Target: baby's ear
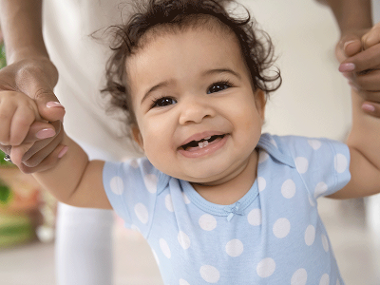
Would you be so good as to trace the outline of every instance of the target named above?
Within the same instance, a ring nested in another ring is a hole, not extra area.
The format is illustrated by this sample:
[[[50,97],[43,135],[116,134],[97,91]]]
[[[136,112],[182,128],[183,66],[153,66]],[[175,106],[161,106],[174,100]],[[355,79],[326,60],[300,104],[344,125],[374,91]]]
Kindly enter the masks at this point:
[[[134,141],[138,144],[143,151],[144,151],[143,143],[143,139],[139,129],[137,125],[135,124],[133,124],[131,128],[132,129],[132,133]]]
[[[258,88],[255,92],[255,97],[256,107],[263,121],[264,121],[265,117],[266,96],[265,92],[263,90],[259,89]]]

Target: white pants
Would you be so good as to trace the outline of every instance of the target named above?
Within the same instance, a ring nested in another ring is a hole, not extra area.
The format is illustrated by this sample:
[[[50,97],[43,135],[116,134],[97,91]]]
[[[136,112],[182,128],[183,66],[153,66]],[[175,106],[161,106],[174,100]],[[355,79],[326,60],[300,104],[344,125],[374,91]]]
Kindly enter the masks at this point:
[[[56,276],[58,285],[109,285],[113,284],[112,259],[113,261],[112,248],[112,240],[113,210],[104,210],[83,208],[79,208],[59,203],[58,208],[56,236],[55,250],[56,266]]]
[[[113,284],[113,270],[112,233],[114,217],[112,210],[105,210],[73,207],[59,202],[57,216],[55,251],[56,273],[56,277],[57,285],[109,285]],[[100,151],[86,144],[80,143],[87,153],[90,159],[107,159],[107,155]]]

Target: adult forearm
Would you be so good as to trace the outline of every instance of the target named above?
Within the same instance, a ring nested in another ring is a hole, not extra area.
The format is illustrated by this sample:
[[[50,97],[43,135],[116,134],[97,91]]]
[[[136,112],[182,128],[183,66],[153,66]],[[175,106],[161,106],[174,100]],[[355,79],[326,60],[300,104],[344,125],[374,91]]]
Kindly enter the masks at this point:
[[[341,33],[343,34],[348,31],[361,29],[372,28],[371,0],[324,0],[331,8],[334,14],[336,20],[339,26]]]
[[[5,44],[8,65],[9,64],[28,58],[49,57],[44,43],[42,31],[42,0],[0,0],[0,22]]]

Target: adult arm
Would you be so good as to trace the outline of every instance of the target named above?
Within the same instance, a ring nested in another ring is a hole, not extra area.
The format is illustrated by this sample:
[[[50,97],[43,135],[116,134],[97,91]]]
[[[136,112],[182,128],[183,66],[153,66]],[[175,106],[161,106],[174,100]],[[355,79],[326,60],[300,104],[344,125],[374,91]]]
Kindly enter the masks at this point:
[[[27,138],[29,143],[33,139],[36,141],[31,148],[26,149],[26,144],[22,144],[12,146],[5,142],[0,145],[0,149],[11,155],[12,159],[23,161],[21,170],[25,172],[31,172],[44,169],[50,165],[53,160],[47,159],[52,151],[58,146],[62,138],[61,132],[62,126],[61,122],[65,113],[64,109],[61,105],[52,103],[53,102],[58,103],[58,100],[52,91],[58,80],[58,71],[50,60],[44,42],[42,32],[42,0],[0,0],[0,23],[3,34],[5,44],[7,60],[8,65],[0,70],[0,90],[5,90],[21,92],[36,100],[39,112],[45,121],[38,122],[31,128]],[[53,138],[39,140],[37,133],[46,128],[54,129],[56,134]],[[56,122],[49,125],[48,122]]]

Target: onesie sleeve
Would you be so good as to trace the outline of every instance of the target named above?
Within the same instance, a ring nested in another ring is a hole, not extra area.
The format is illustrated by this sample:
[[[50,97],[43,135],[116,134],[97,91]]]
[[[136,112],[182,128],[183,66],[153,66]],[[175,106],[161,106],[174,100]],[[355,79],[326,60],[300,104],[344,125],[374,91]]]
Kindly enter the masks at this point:
[[[160,173],[157,169],[153,167],[147,159],[144,158],[140,159],[136,159],[125,162],[106,162],[103,169],[103,183],[108,198],[114,210],[124,221],[127,228],[137,228],[143,235],[147,235],[149,231],[154,212],[157,194],[157,188],[159,183]]]
[[[291,136],[281,137],[281,144],[285,144],[290,156],[293,158],[296,169],[312,197],[316,199],[322,196],[327,196],[332,194],[341,189],[350,181],[351,177],[349,169],[350,157],[348,146],[340,142],[322,138],[310,138]]]

